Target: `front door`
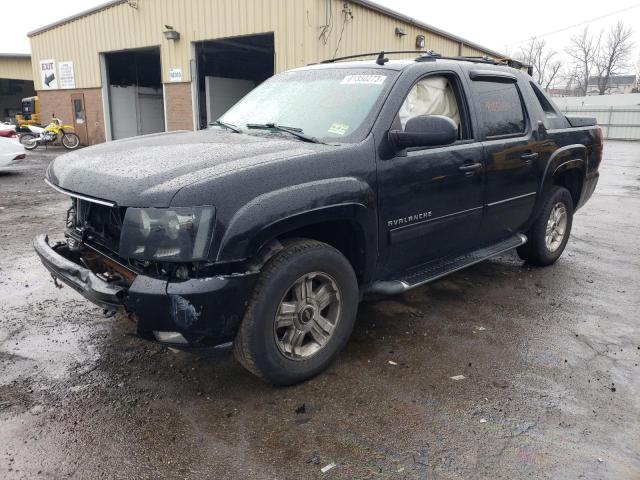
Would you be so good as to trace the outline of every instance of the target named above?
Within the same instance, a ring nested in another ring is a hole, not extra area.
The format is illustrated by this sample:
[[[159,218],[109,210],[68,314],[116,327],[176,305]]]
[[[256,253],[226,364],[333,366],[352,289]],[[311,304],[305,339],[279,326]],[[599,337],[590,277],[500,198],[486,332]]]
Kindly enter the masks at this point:
[[[380,246],[386,247],[386,258],[380,274],[392,278],[407,269],[430,261],[470,250],[479,232],[483,214],[484,178],[482,144],[473,140],[466,108],[457,108],[464,98],[458,77],[452,74],[442,75],[430,75],[413,86],[394,123],[394,128],[403,128],[407,119],[414,115],[445,115],[459,124],[460,138],[455,144],[442,147],[417,149],[398,152],[394,158],[380,161],[378,165]]]
[[[84,95],[80,93],[76,94],[72,94],[71,97],[73,117],[73,124],[75,132],[78,136],[82,145],[88,145],[88,136],[86,116],[84,100]]]

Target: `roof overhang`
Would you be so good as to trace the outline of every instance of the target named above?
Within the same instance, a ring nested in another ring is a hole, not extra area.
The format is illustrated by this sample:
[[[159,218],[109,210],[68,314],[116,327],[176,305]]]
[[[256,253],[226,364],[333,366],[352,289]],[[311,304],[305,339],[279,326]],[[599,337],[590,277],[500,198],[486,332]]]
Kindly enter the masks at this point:
[[[81,18],[101,11],[126,2],[128,0],[113,0],[106,2],[68,17],[62,19],[34,30],[27,33],[28,38],[39,34],[52,29]]]
[[[15,53],[0,53],[0,59],[6,58],[15,59],[30,59],[31,55],[29,54]]]

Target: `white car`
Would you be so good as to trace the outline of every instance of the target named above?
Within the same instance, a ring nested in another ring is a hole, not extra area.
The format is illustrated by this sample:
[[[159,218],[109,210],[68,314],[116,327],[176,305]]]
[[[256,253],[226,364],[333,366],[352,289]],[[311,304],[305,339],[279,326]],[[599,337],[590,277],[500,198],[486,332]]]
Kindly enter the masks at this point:
[[[25,154],[23,146],[15,139],[0,137],[0,169],[16,165],[17,162],[25,158]]]

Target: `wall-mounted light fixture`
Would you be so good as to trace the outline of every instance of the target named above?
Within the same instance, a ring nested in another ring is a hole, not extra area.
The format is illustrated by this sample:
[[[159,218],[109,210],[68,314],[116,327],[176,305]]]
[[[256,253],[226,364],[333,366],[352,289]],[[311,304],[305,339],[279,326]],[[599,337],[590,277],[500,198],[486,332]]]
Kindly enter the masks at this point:
[[[175,30],[172,26],[166,25],[165,26],[166,30],[163,32],[166,39],[169,40],[176,40],[176,41],[180,39],[180,33]]]
[[[425,48],[426,44],[426,40],[424,35],[418,35],[416,38],[416,48],[421,49]]]
[[[400,37],[407,35],[406,31],[403,29],[399,27],[396,27],[395,30],[395,34]]]

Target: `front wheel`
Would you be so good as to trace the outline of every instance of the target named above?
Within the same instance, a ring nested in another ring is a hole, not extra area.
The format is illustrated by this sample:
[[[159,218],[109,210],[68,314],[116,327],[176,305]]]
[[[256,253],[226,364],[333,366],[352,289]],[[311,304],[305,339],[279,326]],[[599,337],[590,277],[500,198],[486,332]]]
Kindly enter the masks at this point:
[[[337,250],[326,244],[311,240],[297,240],[289,243],[264,266],[234,343],[234,353],[237,360],[251,372],[267,381],[277,385],[291,385],[311,378],[325,369],[346,344],[354,325],[359,297],[356,277],[348,260]]]
[[[570,235],[573,216],[573,200],[571,194],[565,187],[553,186],[548,195],[540,214],[527,234],[528,242],[517,250],[519,256],[528,263],[535,266],[547,266],[556,262],[563,252]]]
[[[72,133],[65,133],[62,137],[62,138],[61,142],[64,147],[70,150],[77,149],[80,145],[80,140],[78,136],[76,134]]]
[[[38,143],[37,141],[38,137],[33,134],[22,134],[20,137],[20,142],[26,150],[30,150],[28,151],[34,150],[38,147]]]

